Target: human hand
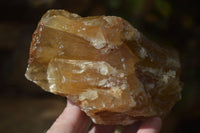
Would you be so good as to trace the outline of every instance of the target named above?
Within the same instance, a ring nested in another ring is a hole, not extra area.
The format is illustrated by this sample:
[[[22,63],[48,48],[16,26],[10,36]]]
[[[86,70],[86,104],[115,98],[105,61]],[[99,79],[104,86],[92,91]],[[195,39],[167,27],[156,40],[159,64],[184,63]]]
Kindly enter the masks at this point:
[[[67,106],[66,107],[62,113],[53,124],[47,132],[48,133],[84,133],[86,128],[90,122],[90,118],[83,112],[82,112],[78,106],[74,105],[68,100]],[[161,119],[156,117],[157,118],[151,118],[141,123],[137,123],[130,125],[124,127],[122,133],[157,133],[160,131],[161,125]],[[92,124],[88,132],[89,133],[114,133],[116,126],[112,125],[104,125]]]

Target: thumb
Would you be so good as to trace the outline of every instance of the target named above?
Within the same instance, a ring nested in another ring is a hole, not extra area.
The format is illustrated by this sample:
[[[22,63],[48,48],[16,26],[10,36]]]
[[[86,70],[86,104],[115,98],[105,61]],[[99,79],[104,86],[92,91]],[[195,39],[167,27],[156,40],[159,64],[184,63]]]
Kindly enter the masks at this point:
[[[154,117],[156,118],[152,118],[145,121],[141,124],[137,133],[159,133],[161,128],[162,122],[162,120],[158,117]]]
[[[53,124],[47,132],[48,133],[82,133],[87,126],[90,120],[88,116],[86,116],[84,112],[81,111],[79,107],[75,105],[68,100],[67,105],[62,113]]]

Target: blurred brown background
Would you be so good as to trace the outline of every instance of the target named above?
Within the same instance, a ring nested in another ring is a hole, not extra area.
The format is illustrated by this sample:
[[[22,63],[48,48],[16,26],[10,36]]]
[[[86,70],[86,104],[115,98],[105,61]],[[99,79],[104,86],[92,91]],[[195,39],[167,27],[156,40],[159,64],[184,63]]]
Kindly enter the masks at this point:
[[[182,93],[183,98],[173,109],[170,115],[166,118],[163,126],[162,133],[179,133],[200,132],[199,126],[200,122],[200,56],[199,52],[200,48],[200,14],[200,1],[198,0],[0,0],[0,47],[0,75],[0,132],[7,133],[34,133],[45,132],[56,118],[62,111],[66,103],[64,98],[47,93],[34,84],[26,80],[24,76],[27,64],[28,54],[32,34],[36,27],[38,22],[43,14],[49,9],[65,9],[71,12],[77,13],[82,16],[97,15],[114,15],[122,17],[130,22],[135,27],[145,34],[150,39],[161,45],[167,45],[175,47],[179,52],[182,65],[182,76],[181,78],[184,83],[184,87]]]

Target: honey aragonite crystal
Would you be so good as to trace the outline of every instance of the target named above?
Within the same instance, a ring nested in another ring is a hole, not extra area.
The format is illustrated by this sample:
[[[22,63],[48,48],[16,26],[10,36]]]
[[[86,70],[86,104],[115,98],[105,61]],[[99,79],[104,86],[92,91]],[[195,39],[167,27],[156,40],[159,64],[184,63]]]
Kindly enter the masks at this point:
[[[128,125],[138,120],[156,116],[162,117],[166,115],[180,98],[181,87],[179,78],[180,72],[180,65],[178,57],[176,53],[162,48],[153,42],[150,41],[136,29],[130,25],[127,21],[119,17],[111,16],[104,16],[82,17],[76,14],[61,10],[50,10],[44,14],[35,32],[34,32],[30,50],[29,64],[26,73],[26,78],[42,87],[46,91],[68,97],[73,102],[81,108],[91,118],[94,123],[101,124],[115,124]]]

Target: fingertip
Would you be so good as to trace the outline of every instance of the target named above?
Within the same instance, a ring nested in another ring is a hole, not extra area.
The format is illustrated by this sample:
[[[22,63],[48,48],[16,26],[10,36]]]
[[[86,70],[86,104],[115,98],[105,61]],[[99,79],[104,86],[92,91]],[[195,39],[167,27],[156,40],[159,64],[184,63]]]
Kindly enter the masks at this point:
[[[145,121],[141,124],[139,129],[137,133],[159,133],[161,128],[162,122],[161,118],[157,117],[153,117],[155,118],[151,118]]]
[[[72,103],[71,101],[67,100],[67,105],[64,110],[51,127],[48,131],[48,133],[65,133],[63,132],[72,133],[79,133],[83,132],[88,123],[90,119],[81,111],[79,107]]]

